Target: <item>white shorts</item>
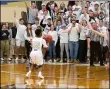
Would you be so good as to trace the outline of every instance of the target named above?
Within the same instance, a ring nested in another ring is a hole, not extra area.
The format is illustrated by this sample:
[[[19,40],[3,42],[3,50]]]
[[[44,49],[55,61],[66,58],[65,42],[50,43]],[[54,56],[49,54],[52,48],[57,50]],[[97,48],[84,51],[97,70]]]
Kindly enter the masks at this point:
[[[31,51],[30,55],[31,59],[31,63],[33,64],[42,65],[43,63],[43,55],[41,51]]]
[[[23,41],[16,39],[16,46],[18,46],[21,47],[19,46],[24,47],[25,45],[25,41]]]
[[[11,40],[11,44],[12,46],[16,46],[16,39],[12,38]]]

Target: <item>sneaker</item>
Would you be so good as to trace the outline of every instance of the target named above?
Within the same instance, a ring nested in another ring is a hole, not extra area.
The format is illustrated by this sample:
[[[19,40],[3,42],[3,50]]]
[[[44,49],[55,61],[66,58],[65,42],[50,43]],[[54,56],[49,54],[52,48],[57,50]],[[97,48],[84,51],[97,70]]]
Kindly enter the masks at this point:
[[[38,76],[39,78],[44,79],[44,75],[43,77],[40,71],[38,74]]]
[[[26,77],[30,77],[31,73],[31,71],[29,71],[26,75]]]
[[[4,61],[3,57],[2,59],[1,57],[1,61]]]
[[[56,59],[54,59],[54,62],[56,62]]]
[[[27,85],[31,85],[29,81],[27,80],[25,81]]]
[[[14,60],[18,61],[19,60],[18,57]]]
[[[13,59],[9,58],[7,59],[10,61]]]
[[[60,60],[60,62],[63,62],[63,60]]]
[[[48,62],[50,62],[48,63],[52,62],[51,58]]]

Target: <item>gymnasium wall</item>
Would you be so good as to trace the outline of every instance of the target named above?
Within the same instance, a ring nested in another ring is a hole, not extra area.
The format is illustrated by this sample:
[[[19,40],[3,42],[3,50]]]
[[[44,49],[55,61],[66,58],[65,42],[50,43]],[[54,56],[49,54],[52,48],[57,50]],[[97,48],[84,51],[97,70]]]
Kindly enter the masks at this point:
[[[21,16],[21,11],[26,11],[25,3],[23,2],[10,2],[12,3],[8,3],[7,5],[1,5],[1,22],[7,22],[12,23],[14,20],[14,9],[16,12],[17,18],[20,18]],[[64,2],[67,7],[67,5],[68,1],[55,1],[58,5],[59,7],[60,5],[60,3]],[[30,6],[30,1],[27,1],[28,6]],[[48,1],[44,1],[44,3],[50,2]]]

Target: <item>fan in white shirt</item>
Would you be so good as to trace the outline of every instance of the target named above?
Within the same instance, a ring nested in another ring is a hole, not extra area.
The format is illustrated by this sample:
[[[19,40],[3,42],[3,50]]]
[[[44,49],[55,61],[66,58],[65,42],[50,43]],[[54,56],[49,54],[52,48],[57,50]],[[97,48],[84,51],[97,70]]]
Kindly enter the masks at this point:
[[[78,1],[75,1],[75,5],[73,6],[72,7],[73,12],[75,13],[77,17],[76,17],[78,21],[80,16],[80,15],[82,11],[82,7],[80,6]]]
[[[63,58],[64,46],[66,51],[67,57],[67,62],[69,59],[69,54],[68,41],[68,32],[69,34],[68,29],[64,23],[63,25],[62,23],[61,28],[58,32],[58,33],[60,36],[60,41],[61,55],[61,62],[63,62]]]
[[[56,57],[55,48],[57,41],[58,38],[57,33],[54,29],[54,25],[52,24],[50,28],[51,29],[48,33],[48,35],[51,35],[52,36],[52,40],[49,44],[49,52],[50,60],[49,61],[53,60],[51,61],[54,62]]]
[[[24,35],[26,28],[26,26],[22,24],[24,23],[23,19],[19,19],[19,22],[16,18],[16,12],[14,10],[14,14],[15,22],[17,28],[16,41],[17,51],[17,55],[20,54],[24,55],[25,53],[25,47],[24,49],[25,44],[25,40]],[[22,50],[21,52],[20,50],[20,45]]]
[[[35,18],[35,24],[32,25],[32,30],[35,31],[36,30],[39,25],[40,27],[39,20],[38,18]]]

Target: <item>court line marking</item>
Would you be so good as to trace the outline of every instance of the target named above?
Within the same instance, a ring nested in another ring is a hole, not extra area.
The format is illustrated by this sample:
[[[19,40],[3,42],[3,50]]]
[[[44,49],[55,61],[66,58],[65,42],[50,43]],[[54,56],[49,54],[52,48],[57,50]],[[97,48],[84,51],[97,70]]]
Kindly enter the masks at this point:
[[[82,66],[89,66],[90,68],[90,64],[79,64],[67,63],[45,63],[43,64],[54,65],[69,65]],[[18,64],[1,64],[0,66],[13,65],[20,65]],[[95,64],[95,66],[105,67],[106,65],[105,63],[105,66],[100,66],[99,64]],[[23,65],[22,62],[21,65]],[[28,64],[23,64],[26,65]]]

